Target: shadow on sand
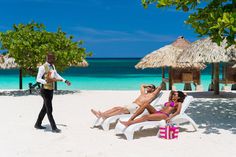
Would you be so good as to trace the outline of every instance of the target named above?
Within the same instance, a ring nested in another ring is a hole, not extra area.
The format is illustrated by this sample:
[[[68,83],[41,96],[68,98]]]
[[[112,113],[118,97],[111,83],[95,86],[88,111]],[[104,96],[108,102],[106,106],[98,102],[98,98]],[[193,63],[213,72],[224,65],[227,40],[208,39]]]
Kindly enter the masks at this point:
[[[40,95],[40,91],[39,89],[37,90],[33,90],[31,94],[30,94],[29,90],[22,90],[6,91],[0,91],[0,96],[13,96],[17,97],[18,96],[23,96],[36,95]],[[63,95],[70,94],[79,93],[82,91],[76,90],[55,90],[54,93],[54,95]]]
[[[235,93],[230,96],[234,96],[234,98],[227,98],[229,97],[223,98],[215,98],[207,99],[206,97],[202,98],[195,99],[195,101],[190,105],[186,112],[192,119],[194,119],[201,129],[205,129],[204,133],[206,134],[210,134],[212,133],[216,134],[220,134],[219,128],[220,129],[228,130],[232,132],[232,134],[236,134],[236,97]],[[198,97],[194,95],[195,98]]]
[[[219,95],[214,95],[213,91],[205,91],[201,92],[187,92],[188,95],[191,95],[195,98],[236,98],[236,92],[225,92],[221,91]]]

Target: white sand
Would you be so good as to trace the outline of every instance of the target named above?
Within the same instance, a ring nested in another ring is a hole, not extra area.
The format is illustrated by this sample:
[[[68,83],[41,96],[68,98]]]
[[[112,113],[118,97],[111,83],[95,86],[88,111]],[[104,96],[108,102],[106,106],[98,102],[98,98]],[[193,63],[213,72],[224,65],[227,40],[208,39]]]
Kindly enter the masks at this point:
[[[157,129],[148,129],[136,133],[133,141],[128,141],[122,136],[115,135],[114,130],[104,131],[98,128],[91,128],[93,122],[95,118],[90,112],[91,108],[99,109],[103,110],[115,106],[130,103],[137,95],[139,91],[83,91],[79,93],[60,95],[54,95],[53,105],[54,109],[54,118],[63,133],[55,134],[51,132],[47,117],[43,120],[43,125],[48,127],[46,131],[38,130],[34,129],[33,126],[37,118],[39,112],[42,106],[42,98],[36,95],[24,96],[0,96],[1,107],[0,112],[0,157],[94,157],[134,157],[155,156],[166,157],[170,156],[183,157],[190,157],[209,156],[220,157],[224,156],[233,157],[236,153],[236,93],[223,94],[222,98],[210,98],[212,93],[195,93],[195,97],[199,97],[192,103],[187,112],[196,122],[200,126],[198,132],[193,132],[193,128],[189,124],[181,126],[181,131],[178,140],[164,140],[156,137]],[[233,97],[226,99],[223,97]]]

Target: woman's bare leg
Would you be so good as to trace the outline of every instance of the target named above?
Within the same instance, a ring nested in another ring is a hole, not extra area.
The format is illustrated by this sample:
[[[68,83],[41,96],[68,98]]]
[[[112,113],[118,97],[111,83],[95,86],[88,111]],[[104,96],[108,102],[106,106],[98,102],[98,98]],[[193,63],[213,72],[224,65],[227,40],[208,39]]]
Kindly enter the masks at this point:
[[[127,127],[130,125],[137,123],[143,122],[146,121],[159,121],[164,119],[164,120],[168,118],[166,115],[162,114],[149,114],[151,115],[147,115],[140,117],[142,118],[138,118],[130,121],[120,121],[121,123]]]
[[[128,121],[134,120],[136,117],[143,113],[146,108],[150,114],[152,114],[156,112],[156,109],[148,103],[146,104],[145,104],[139,107],[136,111]]]
[[[133,112],[133,114],[129,120],[127,121],[131,121],[141,114],[142,114],[145,109],[145,106],[140,106],[135,112],[134,114]]]
[[[147,104],[145,108],[147,109],[150,114],[154,114],[157,110],[152,106],[149,104]]]

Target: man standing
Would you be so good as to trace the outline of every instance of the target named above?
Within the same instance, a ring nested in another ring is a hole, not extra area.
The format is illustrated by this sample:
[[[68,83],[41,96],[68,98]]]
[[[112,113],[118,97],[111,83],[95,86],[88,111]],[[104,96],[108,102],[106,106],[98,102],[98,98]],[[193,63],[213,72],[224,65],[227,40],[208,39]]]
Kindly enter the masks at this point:
[[[38,116],[38,118],[36,122],[34,127],[37,129],[43,129],[47,128],[41,125],[44,117],[47,112],[47,114],[52,130],[52,132],[56,133],[60,133],[61,131],[62,130],[58,129],[54,120],[52,113],[53,110],[52,105],[53,93],[54,87],[54,83],[57,81],[61,81],[65,82],[69,87],[71,84],[68,80],[66,80],[60,76],[57,72],[53,63],[54,63],[54,56],[52,53],[48,53],[47,55],[46,62],[41,66],[39,68],[37,76],[37,82],[41,83],[42,85],[41,91],[41,95],[43,99],[43,106]]]

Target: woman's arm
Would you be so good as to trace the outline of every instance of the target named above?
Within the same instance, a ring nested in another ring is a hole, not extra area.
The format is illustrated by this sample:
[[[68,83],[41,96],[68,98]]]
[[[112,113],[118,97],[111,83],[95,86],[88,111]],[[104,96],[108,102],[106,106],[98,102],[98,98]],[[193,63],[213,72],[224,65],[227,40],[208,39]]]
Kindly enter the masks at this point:
[[[166,120],[166,122],[170,122],[171,119],[180,113],[182,107],[182,103],[179,103],[177,107],[177,108],[176,112],[175,112],[169,116]]]

